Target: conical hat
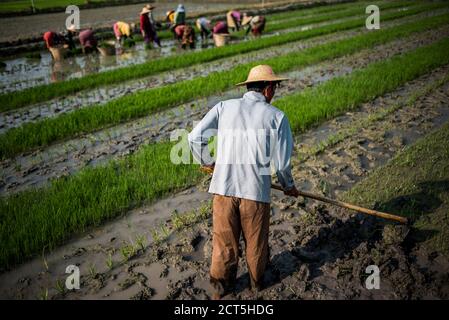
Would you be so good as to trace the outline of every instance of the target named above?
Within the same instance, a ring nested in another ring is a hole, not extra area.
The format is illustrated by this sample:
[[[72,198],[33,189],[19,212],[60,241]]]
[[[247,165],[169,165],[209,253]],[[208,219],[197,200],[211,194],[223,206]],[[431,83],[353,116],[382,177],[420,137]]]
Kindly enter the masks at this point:
[[[144,7],[140,13],[140,15],[146,14],[150,12],[150,10],[146,7]]]
[[[244,26],[248,24],[252,19],[254,17],[250,16],[244,16],[242,21],[242,25]]]
[[[267,65],[260,65],[253,67],[250,71],[248,77],[246,81],[236,84],[238,86],[246,85],[246,84],[254,82],[270,81],[271,82],[288,80],[288,78],[279,77],[275,75],[271,67]]]

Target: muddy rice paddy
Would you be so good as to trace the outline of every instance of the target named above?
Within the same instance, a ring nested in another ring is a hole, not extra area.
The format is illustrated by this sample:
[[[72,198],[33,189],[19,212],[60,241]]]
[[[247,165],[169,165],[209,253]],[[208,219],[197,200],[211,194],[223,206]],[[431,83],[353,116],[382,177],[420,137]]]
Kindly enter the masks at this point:
[[[42,254],[0,274],[0,299],[210,299],[212,291],[208,281],[211,253],[212,228],[210,216],[212,196],[207,191],[209,181],[205,179],[197,185],[161,198],[150,204],[135,208],[84,233],[76,235],[51,252],[43,250]],[[293,199],[273,190],[270,224],[270,264],[265,275],[266,288],[256,295],[247,288],[249,283],[243,242],[236,290],[225,299],[449,299],[449,256],[410,239],[411,226],[402,226],[302,198]],[[449,122],[449,65],[443,65],[406,83],[394,90],[360,105],[354,110],[328,120],[294,137],[293,173],[298,189],[338,199],[377,168],[382,167],[403,150]],[[174,129],[189,128],[220,100],[238,97],[244,92],[240,89],[233,89],[177,106],[164,111],[29,152],[1,161],[0,195],[6,197],[34,188],[44,188],[54,179],[76,174],[85,167],[94,167],[131,155],[144,145],[168,140]],[[368,31],[357,29],[295,42],[229,58],[92,90],[0,114],[0,133],[27,123],[41,120],[141,91],[230,69],[237,64],[273,57],[362,34]],[[348,75],[371,64],[410,52],[449,37],[448,24],[432,30],[421,32],[345,56],[315,64],[283,74],[291,78],[277,92],[276,97],[288,96],[305,88],[318,86],[332,79]],[[12,76],[7,85],[2,74],[0,84],[4,88],[14,82],[25,83],[20,75],[30,74],[27,85],[32,86],[49,81],[35,75],[52,65],[51,59],[43,54],[38,66],[21,61],[31,69],[16,70],[17,79]],[[381,290],[367,290],[364,285],[366,265],[378,264],[383,272]],[[64,286],[66,265],[80,266],[81,290],[67,291]],[[172,222],[174,215],[194,212],[203,217],[180,230],[174,230]],[[81,64],[90,59],[96,71],[122,67],[128,63],[100,61],[98,57],[92,56],[74,63]],[[162,53],[138,53],[131,58],[132,63],[141,63],[148,59],[148,54],[175,55],[169,43]],[[83,69],[75,72],[70,68],[69,77],[81,77],[88,73]],[[392,26],[414,19],[409,17],[389,22],[384,26]],[[137,248],[130,253],[123,250],[130,246]],[[425,12],[417,17],[430,16],[435,13]]]

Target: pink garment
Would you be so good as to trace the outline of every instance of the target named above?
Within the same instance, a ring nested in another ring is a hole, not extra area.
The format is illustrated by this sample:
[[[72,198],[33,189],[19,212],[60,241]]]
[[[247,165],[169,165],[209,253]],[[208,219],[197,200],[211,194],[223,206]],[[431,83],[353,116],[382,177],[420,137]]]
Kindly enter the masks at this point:
[[[220,21],[216,23],[213,29],[213,33],[218,34],[227,34],[228,32],[228,27],[227,23],[223,21]]]
[[[117,24],[118,23],[114,23],[113,28],[114,33],[116,38],[122,37],[121,36],[121,32],[120,34],[119,28]]]
[[[94,34],[93,30],[89,29],[88,29],[81,31],[79,34],[79,39],[81,46],[85,48],[88,47],[96,47],[97,45],[97,41],[94,35]]]
[[[241,19],[241,13],[238,11],[232,11],[231,15],[235,18],[238,23],[240,23]]]
[[[182,38],[183,34],[184,34],[185,26],[186,25],[178,25],[174,30],[176,35],[178,38]]]

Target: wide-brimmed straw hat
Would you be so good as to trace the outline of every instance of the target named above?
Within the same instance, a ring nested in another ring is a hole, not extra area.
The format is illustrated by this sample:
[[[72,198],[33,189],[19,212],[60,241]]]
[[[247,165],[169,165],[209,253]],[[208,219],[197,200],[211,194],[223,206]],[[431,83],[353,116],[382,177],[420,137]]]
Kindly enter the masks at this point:
[[[140,13],[140,15],[147,14],[151,11],[146,7],[144,7]]]
[[[154,5],[148,4],[144,7],[148,9],[148,10],[152,10],[156,8],[157,7],[152,6]]]
[[[242,20],[242,24],[241,22],[242,26],[243,26],[247,25],[252,19],[254,17],[245,15]]]
[[[240,86],[255,82],[264,82],[262,81],[271,82],[276,82],[280,81],[289,80],[288,78],[279,77],[275,75],[271,67],[267,65],[260,65],[253,67],[250,71],[248,77],[246,81],[236,84],[236,86]]]

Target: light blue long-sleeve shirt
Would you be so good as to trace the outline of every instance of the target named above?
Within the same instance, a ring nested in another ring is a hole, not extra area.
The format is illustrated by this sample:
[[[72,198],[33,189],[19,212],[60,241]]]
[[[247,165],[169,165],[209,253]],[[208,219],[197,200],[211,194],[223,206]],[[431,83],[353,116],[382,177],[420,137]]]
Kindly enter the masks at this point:
[[[209,189],[210,193],[236,197],[263,202],[270,203],[271,173],[271,167],[275,171],[280,182],[284,189],[290,189],[295,185],[291,173],[291,157],[293,146],[293,141],[289,123],[284,113],[268,103],[261,93],[251,91],[244,94],[243,98],[223,101],[215,105],[195,127],[188,136],[189,145],[195,159],[203,165],[215,164],[214,172]],[[210,155],[208,143],[211,136],[217,136],[216,155],[216,160]]]

